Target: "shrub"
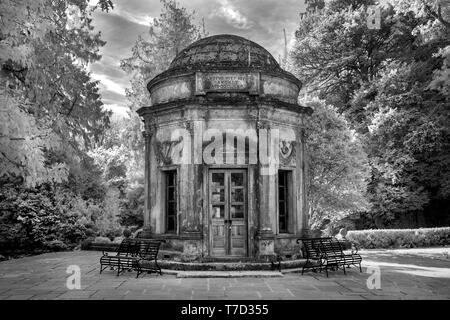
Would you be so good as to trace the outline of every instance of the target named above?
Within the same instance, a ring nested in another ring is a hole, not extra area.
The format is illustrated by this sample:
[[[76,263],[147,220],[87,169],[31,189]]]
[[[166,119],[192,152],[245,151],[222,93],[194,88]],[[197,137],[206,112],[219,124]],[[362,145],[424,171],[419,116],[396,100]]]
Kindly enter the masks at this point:
[[[115,237],[113,241],[113,243],[118,244],[119,244],[125,239],[122,237]]]
[[[103,237],[99,236],[101,237],[96,237],[94,241],[94,243],[111,243],[111,240],[110,239],[106,237]]]
[[[346,237],[347,239],[362,248],[409,248],[420,247],[439,246],[450,245],[450,227],[443,227],[441,228],[431,228],[409,229],[385,229],[349,231]]]
[[[81,250],[89,250],[91,245],[94,240],[95,239],[91,237],[86,239],[81,242]]]
[[[101,215],[95,220],[95,224],[97,227],[101,236],[105,236],[111,239],[122,234],[122,229],[119,222],[120,204],[120,198],[119,200],[120,193],[117,189],[113,188],[108,189],[106,196],[105,201]]]
[[[44,243],[44,247],[49,250],[54,251],[63,251],[68,250],[68,246],[63,242],[60,240],[53,240]]]
[[[126,197],[121,206],[120,219],[121,224],[125,226],[131,226],[135,225],[139,227],[143,227],[143,214],[144,202],[145,196],[144,181],[142,180],[128,186],[126,193]]]
[[[85,225],[86,229],[85,234],[87,237],[94,237],[98,235],[98,230],[95,225],[91,224],[93,225]],[[89,227],[92,226],[94,227]]]
[[[85,227],[77,222],[78,217],[70,212],[64,210],[55,196],[54,190],[44,186],[34,189],[10,188],[4,188],[0,190],[0,238],[2,241],[4,249],[21,249],[31,251],[40,248],[48,248],[48,244],[55,240],[59,240],[69,245],[76,243],[85,237]],[[61,246],[57,245],[59,250]]]
[[[114,238],[122,236],[122,230],[119,228],[111,228],[113,229],[106,230],[104,234],[104,236],[105,236],[111,240],[115,239]]]
[[[132,234],[132,232],[128,229],[124,229],[123,231],[123,235],[125,238],[129,238]]]

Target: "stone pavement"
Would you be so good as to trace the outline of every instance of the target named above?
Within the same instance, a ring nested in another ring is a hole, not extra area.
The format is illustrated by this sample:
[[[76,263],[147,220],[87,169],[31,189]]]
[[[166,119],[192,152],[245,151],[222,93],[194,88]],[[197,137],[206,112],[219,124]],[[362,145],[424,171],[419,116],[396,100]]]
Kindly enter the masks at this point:
[[[355,299],[359,300],[386,299],[450,299],[450,269],[449,248],[432,248],[428,249],[394,250],[367,250],[361,252],[363,259],[363,274],[353,267],[344,275],[342,270],[331,272],[328,279],[324,273],[306,273],[302,276],[298,273],[285,273],[283,277],[267,278],[179,278],[171,274],[158,275],[146,273],[136,280],[135,272],[125,273],[117,277],[113,271],[107,271],[99,275],[99,252],[83,251],[52,253],[0,262],[0,299],[161,299],[165,300],[178,299],[276,299]],[[69,290],[66,285],[69,274],[66,269],[71,265],[78,265],[81,271],[81,289]],[[366,282],[371,275],[370,270],[380,267],[381,275],[380,288],[369,289]]]

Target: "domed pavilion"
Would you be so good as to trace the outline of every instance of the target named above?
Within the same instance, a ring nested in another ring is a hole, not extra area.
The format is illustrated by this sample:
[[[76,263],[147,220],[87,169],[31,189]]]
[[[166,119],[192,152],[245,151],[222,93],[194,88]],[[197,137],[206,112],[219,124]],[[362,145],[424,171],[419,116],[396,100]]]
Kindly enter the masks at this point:
[[[204,257],[239,257],[260,258],[288,252],[296,247],[295,240],[307,234],[307,208],[305,182],[304,120],[313,111],[296,103],[302,83],[296,77],[282,69],[270,53],[259,45],[242,37],[231,35],[217,35],[198,40],[179,53],[172,62],[169,68],[149,81],[147,87],[151,96],[151,104],[137,111],[144,121],[145,153],[145,194],[144,231],[145,237],[163,239],[173,248],[189,256]]]

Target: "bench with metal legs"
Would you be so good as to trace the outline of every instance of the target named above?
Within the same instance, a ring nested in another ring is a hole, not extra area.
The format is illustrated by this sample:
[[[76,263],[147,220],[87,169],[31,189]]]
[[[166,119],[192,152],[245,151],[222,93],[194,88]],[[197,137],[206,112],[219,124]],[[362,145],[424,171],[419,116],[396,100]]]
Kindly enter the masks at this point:
[[[141,274],[145,272],[150,273],[154,272],[162,275],[162,271],[157,261],[160,244],[164,241],[154,240],[149,240],[145,239],[140,242],[140,249],[138,255],[138,259],[134,268],[137,272],[136,279]]]
[[[161,242],[166,242],[163,240],[158,240],[134,238],[135,239],[124,239],[115,253],[104,252],[100,260],[100,274],[109,267],[112,270],[116,270],[118,276],[125,271],[130,271],[134,270],[137,271],[137,278],[141,274],[145,272],[149,273],[154,272],[158,273],[162,276],[162,271],[157,261],[159,249]]]
[[[104,251],[102,256],[100,259],[100,274],[108,267],[112,270],[116,270],[118,277],[122,271],[131,270],[135,267],[137,261],[136,252],[136,243],[135,239],[124,239],[120,244],[115,254],[108,252]]]
[[[307,260],[302,269],[302,276],[306,269],[311,269],[315,272],[325,270],[327,277],[328,277],[328,270],[335,270],[342,268],[346,275],[346,265],[348,269],[352,265],[359,266],[360,272],[362,272],[361,263],[363,258],[354,249],[349,253],[345,252],[341,242],[331,237],[325,237],[323,238],[302,238],[297,240],[297,243],[302,243],[302,251]]]

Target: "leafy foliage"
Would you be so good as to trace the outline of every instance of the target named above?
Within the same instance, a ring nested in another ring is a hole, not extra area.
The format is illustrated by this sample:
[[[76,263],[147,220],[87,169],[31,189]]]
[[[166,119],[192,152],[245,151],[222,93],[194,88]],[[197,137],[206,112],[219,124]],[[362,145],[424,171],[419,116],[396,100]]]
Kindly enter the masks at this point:
[[[106,189],[99,169],[86,153],[102,136],[109,123],[110,112],[103,110],[97,81],[91,81],[87,65],[100,59],[99,48],[106,43],[100,39],[100,33],[93,30],[91,15],[96,8],[107,11],[113,7],[110,0],[100,0],[96,6],[90,6],[87,0],[61,0],[13,1],[7,0],[0,3],[0,147],[0,191],[1,197],[0,220],[0,238],[3,244],[12,248],[31,250],[36,248],[61,249],[75,245],[83,238],[101,232],[95,223],[105,214]]]
[[[45,246],[52,241],[59,240],[69,244],[75,244],[84,237],[86,229],[78,220],[78,213],[73,211],[68,208],[64,209],[62,199],[53,193],[49,187],[42,186],[38,189],[30,190],[26,190],[19,188],[2,188],[0,196],[1,203],[0,212],[0,237],[3,247],[18,249],[29,248],[37,248]]]
[[[446,227],[447,228],[431,228],[409,229],[389,229],[367,230],[363,230],[349,231],[346,236],[347,239],[362,248],[411,248],[420,247],[443,246],[449,243],[450,239],[450,228]]]
[[[371,176],[367,191],[371,207],[365,216],[376,220],[376,227],[389,226],[402,216],[423,214],[426,219],[419,224],[436,225],[448,223],[450,184],[450,147],[449,142],[450,118],[448,87],[450,83],[448,64],[450,39],[450,4],[445,1],[413,1],[395,0],[381,7],[381,29],[369,29],[367,25],[367,5],[373,5],[374,1],[333,1],[328,1],[323,12],[310,14],[302,20],[296,34],[297,42],[291,54],[296,74],[306,81],[306,91],[313,92],[324,99],[347,118],[352,128],[361,134],[361,139],[371,167]]]
[[[3,182],[15,182],[20,179],[32,187],[45,182],[60,182],[67,178],[68,168],[61,162],[50,163],[47,158],[47,152],[60,149],[73,153],[87,147],[101,135],[109,120],[109,112],[103,110],[98,89],[98,83],[91,80],[86,65],[99,59],[98,48],[104,45],[99,33],[94,33],[90,15],[95,8],[88,6],[87,0],[59,0],[15,1],[7,0],[0,3],[1,16],[0,23],[0,63],[1,67],[0,82],[1,119],[2,125],[0,133],[0,177]],[[113,6],[110,1],[102,0],[98,2],[103,10],[107,10]]]
[[[121,210],[120,217],[120,221],[121,225],[128,226],[143,226],[143,222],[144,212],[143,213],[145,192],[143,179],[141,179],[132,184],[129,185],[126,191],[126,197]]]
[[[144,146],[134,145],[136,140],[134,128],[130,126],[128,122],[117,119],[112,121],[110,128],[106,131],[101,145],[89,152],[89,153],[97,167],[101,169],[101,180],[105,182],[105,185],[108,190],[115,189],[115,193],[119,201],[114,202],[115,206],[114,210],[119,210],[118,216],[120,224],[126,226],[136,226],[141,227],[143,223],[144,189]]]
[[[122,60],[120,67],[132,75],[131,84],[131,89],[127,91],[127,95],[131,101],[132,107],[136,109],[150,104],[150,98],[146,86],[147,82],[150,78],[167,69],[173,59],[182,49],[201,37],[200,28],[193,23],[194,15],[181,6],[175,0],[160,0],[163,6],[163,10],[159,18],[155,18],[146,37],[139,36],[132,50],[132,57]]]
[[[314,112],[306,128],[306,138],[308,161],[308,195],[310,214],[310,221],[313,229],[318,229],[329,223],[335,223],[352,213],[366,210],[368,205],[365,195],[366,185],[369,174],[368,160],[357,135],[349,129],[346,120],[336,112],[334,108],[317,99],[302,100],[302,104],[313,108]]]

